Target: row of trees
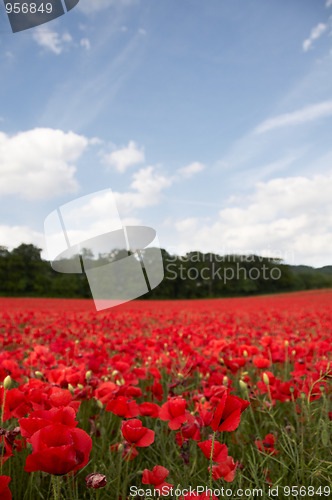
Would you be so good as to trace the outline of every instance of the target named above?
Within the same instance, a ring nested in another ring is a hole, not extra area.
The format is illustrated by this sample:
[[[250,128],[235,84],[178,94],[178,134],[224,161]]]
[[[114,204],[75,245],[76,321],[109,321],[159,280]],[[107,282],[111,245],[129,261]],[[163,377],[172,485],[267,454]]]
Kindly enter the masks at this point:
[[[332,287],[332,267],[328,266],[319,270],[305,266],[292,266],[284,264],[278,259],[265,258],[254,255],[245,256],[237,255],[222,256],[210,253],[191,252],[183,256],[170,255],[166,250],[162,250],[165,276],[161,284],[143,297],[145,299],[200,298],[247,295]],[[55,272],[49,262],[41,259],[41,250],[33,245],[22,244],[11,251],[4,247],[0,247],[0,296],[23,296],[77,298],[91,298],[91,293],[85,273],[74,274]],[[115,250],[106,255],[100,255],[95,260],[86,250],[84,259],[90,259],[90,265],[100,266],[127,256],[124,250]],[[63,261],[63,267],[71,268],[71,260]]]

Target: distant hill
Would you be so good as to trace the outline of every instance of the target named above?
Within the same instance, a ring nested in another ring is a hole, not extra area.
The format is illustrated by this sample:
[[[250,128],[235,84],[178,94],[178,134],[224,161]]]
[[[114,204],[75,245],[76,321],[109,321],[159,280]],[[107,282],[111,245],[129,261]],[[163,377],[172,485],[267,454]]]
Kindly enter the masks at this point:
[[[332,265],[324,266],[325,267],[315,268],[310,266],[304,265],[289,265],[290,271],[294,274],[309,273],[313,274],[317,273],[327,275],[332,275]]]
[[[329,266],[326,266],[319,268],[316,269],[317,271],[318,272],[329,275],[332,275],[332,265],[327,265]]]

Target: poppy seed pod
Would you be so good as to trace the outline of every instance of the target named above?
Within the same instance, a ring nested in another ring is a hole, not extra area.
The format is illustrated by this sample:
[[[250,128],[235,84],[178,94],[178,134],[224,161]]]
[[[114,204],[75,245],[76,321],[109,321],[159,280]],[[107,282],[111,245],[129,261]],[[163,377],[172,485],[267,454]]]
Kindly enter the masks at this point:
[[[106,486],[107,482],[106,476],[98,473],[91,473],[85,479],[87,488],[91,488],[96,489]]]

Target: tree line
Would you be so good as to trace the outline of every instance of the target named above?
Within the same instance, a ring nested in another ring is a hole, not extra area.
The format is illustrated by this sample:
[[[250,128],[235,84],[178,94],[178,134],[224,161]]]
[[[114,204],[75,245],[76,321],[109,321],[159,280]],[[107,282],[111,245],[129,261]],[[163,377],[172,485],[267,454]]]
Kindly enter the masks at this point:
[[[327,266],[317,269],[307,266],[294,266],[285,264],[281,260],[253,255],[220,255],[212,253],[190,252],[183,256],[173,255],[162,249],[162,254],[164,269],[164,279],[159,285],[141,298],[146,299],[179,299],[225,297],[230,296],[245,296],[259,294],[306,290],[332,287],[332,266]],[[88,282],[85,274],[60,273],[53,270],[49,262],[41,258],[41,249],[31,244],[22,244],[12,250],[0,245],[0,296],[16,297],[92,298]],[[124,250],[114,250],[108,254],[99,255],[96,261],[86,250],[85,256],[99,266],[127,256]]]

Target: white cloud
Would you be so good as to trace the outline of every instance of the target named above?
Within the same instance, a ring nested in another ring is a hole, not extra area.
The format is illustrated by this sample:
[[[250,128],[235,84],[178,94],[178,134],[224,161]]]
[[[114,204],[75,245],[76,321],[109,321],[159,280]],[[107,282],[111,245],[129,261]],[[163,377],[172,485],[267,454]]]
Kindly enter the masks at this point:
[[[62,53],[66,46],[72,42],[72,38],[70,34],[66,32],[61,35],[56,32],[44,27],[40,28],[36,28],[33,33],[33,39],[42,47],[58,55]]]
[[[87,50],[90,50],[91,46],[90,40],[87,38],[82,38],[80,41],[80,45]]]
[[[314,40],[318,39],[326,30],[327,29],[327,25],[323,23],[320,23],[312,29],[309,37],[303,42],[302,47],[304,52],[308,51],[312,45]]]
[[[44,248],[45,244],[44,237],[43,233],[33,230],[26,226],[18,226],[0,225],[0,239],[1,245],[9,248],[10,250],[17,247],[21,244],[24,243],[28,244],[32,243],[40,248]]]
[[[325,175],[318,175],[311,177],[297,177],[279,178],[263,183],[258,183],[252,195],[246,198],[236,206],[231,205],[220,211],[217,219],[213,221],[196,218],[180,220],[176,223],[178,249],[180,253],[191,250],[212,251],[222,254],[231,253],[256,253],[262,255],[280,257],[290,263],[305,264],[317,266],[331,264],[332,234],[332,172]]]
[[[115,168],[118,172],[123,173],[125,172],[127,168],[133,165],[145,162],[145,155],[143,149],[139,149],[134,141],[130,141],[128,146],[122,148],[114,151],[111,153],[103,155],[103,161],[109,165]]]
[[[26,199],[44,199],[77,191],[78,185],[75,177],[76,167],[71,163],[78,159],[86,148],[89,142],[87,138],[71,132],[66,133],[60,130],[45,128],[38,128],[24,132],[21,132],[13,136],[9,136],[4,133],[0,132],[0,171],[1,177],[0,194],[7,195],[14,194]]]
[[[147,31],[145,29],[141,28],[138,30],[138,32],[139,34],[144,36],[147,35]]]
[[[326,3],[326,8],[328,8],[332,6],[332,0],[327,0]]]
[[[137,0],[80,0],[79,5],[78,3],[78,8],[86,14],[89,14],[93,12],[96,12],[112,7],[126,6],[137,3]]]
[[[132,225],[141,224],[141,220],[131,213],[135,210],[155,205],[160,202],[162,191],[172,184],[172,179],[167,178],[154,167],[150,166],[140,170],[133,175],[133,180],[130,186],[131,190],[126,192],[114,192],[110,189],[82,197],[60,207],[63,221],[65,227],[69,245],[75,245],[81,242],[118,229],[127,224]],[[46,220],[45,228],[47,236],[48,252],[48,258],[53,259],[67,247],[57,216],[53,212]]]
[[[185,178],[189,178],[205,169],[205,165],[199,162],[193,162],[185,167],[181,168],[177,171],[179,174]]]
[[[141,169],[133,175],[133,181],[130,186],[132,191],[121,193],[114,193],[119,209],[120,215],[129,213],[134,209],[138,209],[158,204],[161,198],[161,194],[164,189],[170,187],[174,181],[171,177],[167,177],[161,173],[154,166],[150,166]]]
[[[332,115],[332,100],[328,100],[323,102],[303,108],[299,110],[292,112],[283,114],[267,120],[260,124],[254,131],[255,134],[263,133],[273,129],[287,126],[300,124],[316,120],[320,118],[326,117]]]
[[[90,238],[93,230],[97,234],[101,234],[105,232],[105,228],[112,226],[114,230],[125,220],[137,220],[136,213],[132,214],[133,211],[158,204],[160,202],[163,190],[171,186],[173,180],[161,173],[157,167],[149,166],[133,174],[133,179],[130,185],[130,190],[123,192],[112,191],[108,189],[103,192],[85,196],[70,204],[70,211],[60,209],[65,221],[70,221],[69,226],[77,232],[76,239],[83,239],[82,234],[86,234],[87,228],[91,227],[90,234]],[[83,231],[81,235],[77,230]]]

